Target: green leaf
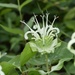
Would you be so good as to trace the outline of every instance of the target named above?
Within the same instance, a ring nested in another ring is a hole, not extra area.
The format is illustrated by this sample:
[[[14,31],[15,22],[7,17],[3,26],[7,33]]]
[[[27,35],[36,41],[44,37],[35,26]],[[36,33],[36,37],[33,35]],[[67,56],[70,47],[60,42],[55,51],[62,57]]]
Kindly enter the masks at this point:
[[[37,71],[31,71],[27,74],[30,75],[42,75]]]
[[[48,63],[52,63],[58,60],[65,59],[72,59],[73,58],[73,54],[67,49],[67,43],[63,42],[61,42],[61,46],[57,48],[56,49],[54,53],[50,54],[49,53],[49,58],[50,62]]]
[[[42,65],[46,63],[44,56],[45,57],[44,55],[40,55],[40,53],[38,57],[36,56],[28,61],[29,64],[36,65]]]
[[[37,53],[35,52],[33,52],[29,44],[30,43],[27,43],[24,49],[21,54],[20,61],[21,65],[23,65],[31,58]]]
[[[8,32],[15,34],[19,34],[19,35],[23,36],[24,33],[23,30],[16,28],[11,28],[4,26],[0,24],[1,27]]]
[[[74,21],[75,15],[75,7],[70,10],[69,11],[65,16],[64,18],[64,22],[69,29],[71,29],[75,30],[75,19]]]
[[[11,8],[16,8],[17,10],[18,6],[15,4],[10,4],[12,3],[8,4],[4,3],[0,3],[0,7],[4,7]]]
[[[60,74],[53,72],[49,75],[60,75]]]
[[[64,19],[64,21],[73,19],[75,16],[75,7],[70,10],[69,11],[65,16]]]
[[[66,61],[70,60],[70,58],[63,58],[65,59],[61,59],[57,65],[51,67],[51,71],[49,72],[58,71],[63,67],[63,63]]]
[[[11,11],[13,9],[8,8],[7,9],[3,9],[0,14],[0,16],[4,15]]]
[[[43,12],[44,11],[52,7],[53,5],[54,4],[50,2],[43,8]]]
[[[67,44],[65,42],[61,42],[61,46],[59,46],[59,47],[55,49],[54,53],[52,53],[48,54],[48,56],[49,60],[48,58],[49,62],[47,63],[52,64],[58,61],[59,62],[58,60],[65,59],[72,59],[73,58],[73,54],[70,52],[69,51],[67,48]],[[44,57],[46,56],[42,55],[39,54],[39,56],[36,56],[36,57],[29,60],[28,63],[32,64],[33,65],[41,65],[45,64],[45,58]]]
[[[70,29],[71,29],[75,30],[75,20],[69,20],[71,21],[66,21],[64,22],[66,26]]]
[[[23,38],[17,38],[13,37],[14,38],[11,38],[10,42],[11,44],[10,50],[11,48],[11,50],[15,48],[19,43],[22,39]],[[18,51],[17,49],[16,51]]]
[[[74,63],[70,62],[68,62],[65,66],[66,70],[71,74],[75,74],[75,68]]]
[[[6,75],[18,75],[18,74],[14,66],[10,63],[6,62],[4,62],[0,63],[1,67],[2,65],[2,70],[5,74]]]
[[[20,8],[21,10],[25,5],[29,4],[32,0],[28,0],[24,1],[21,5]]]
[[[13,59],[12,59],[8,62],[13,65],[19,69],[20,69],[20,55],[15,56]]]

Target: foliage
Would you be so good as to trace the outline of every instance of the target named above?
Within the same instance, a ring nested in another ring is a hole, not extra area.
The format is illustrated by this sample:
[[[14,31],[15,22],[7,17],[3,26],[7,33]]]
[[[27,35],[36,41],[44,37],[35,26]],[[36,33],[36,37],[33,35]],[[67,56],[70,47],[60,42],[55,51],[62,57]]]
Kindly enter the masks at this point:
[[[75,9],[74,4],[75,6],[75,0],[11,0],[0,0],[0,66],[2,66],[2,70],[5,74],[6,75],[42,75],[71,75],[71,74],[75,75],[75,57],[67,48],[68,41],[70,40],[71,36],[72,33],[75,32]],[[43,54],[42,55],[38,52],[37,48],[33,46],[33,43],[37,44],[36,45],[41,47],[41,49],[48,49],[50,45],[53,41],[55,37],[51,39],[46,39],[46,47],[43,48],[43,45],[40,40],[35,42],[30,38],[33,36],[29,35],[28,34],[29,39],[27,41],[24,37],[24,34],[29,30],[27,26],[21,23],[20,22],[20,21],[25,20],[26,23],[32,28],[34,23],[33,22],[33,15],[35,14],[39,16],[36,16],[42,28],[42,21],[40,17],[40,14],[44,14],[46,13],[50,13],[49,20],[49,24],[51,24],[53,19],[54,14],[55,15],[59,16],[58,17],[54,25],[54,27],[56,27],[60,29],[60,33],[58,35],[58,41],[61,42],[57,45],[60,45],[56,47],[53,53]],[[34,42],[31,42],[32,41]]]

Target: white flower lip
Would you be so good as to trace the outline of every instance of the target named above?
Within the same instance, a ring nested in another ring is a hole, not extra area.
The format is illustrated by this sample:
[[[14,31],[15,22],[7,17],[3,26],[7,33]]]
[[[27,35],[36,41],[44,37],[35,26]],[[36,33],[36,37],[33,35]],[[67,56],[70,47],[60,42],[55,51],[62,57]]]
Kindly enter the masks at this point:
[[[71,37],[71,39],[68,44],[67,47],[69,51],[75,55],[75,49],[72,48],[72,45],[75,44],[75,32],[74,32]]]
[[[43,24],[42,28],[41,28],[39,23],[36,17],[36,15],[34,15],[33,21],[35,24],[34,23],[33,29],[28,26],[24,21],[20,21],[27,26],[30,30],[31,31],[27,31],[24,36],[26,40],[27,38],[28,40],[28,34],[30,34],[34,37],[31,38],[35,40],[35,41],[39,39],[43,39],[43,42],[46,35],[47,36],[57,36],[57,35],[60,31],[58,28],[54,27],[53,26],[53,25],[55,21],[58,17],[54,16],[54,19],[51,25],[48,24],[48,19],[49,13],[46,13],[46,15],[41,15]],[[44,20],[46,16],[46,22],[45,24]],[[56,34],[53,33],[54,31],[55,33]]]

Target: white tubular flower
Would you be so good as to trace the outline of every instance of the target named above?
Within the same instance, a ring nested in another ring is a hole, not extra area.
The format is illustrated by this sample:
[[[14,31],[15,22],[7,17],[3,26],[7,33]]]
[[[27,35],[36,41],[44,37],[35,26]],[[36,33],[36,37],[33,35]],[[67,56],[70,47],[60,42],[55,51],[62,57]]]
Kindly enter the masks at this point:
[[[28,34],[31,34],[32,36],[31,40],[32,39],[34,39],[35,43],[31,42],[30,41],[30,45],[37,48],[38,52],[43,53],[41,54],[45,53],[49,53],[52,52],[53,53],[56,46],[58,42],[57,38],[58,34],[60,31],[58,28],[54,27],[53,26],[54,23],[57,18],[58,17],[54,16],[54,19],[51,25],[48,24],[49,21],[48,20],[49,13],[45,14],[47,15],[39,15],[43,18],[42,19],[43,24],[41,28],[40,25],[36,17],[36,15],[34,15],[33,22],[35,23],[33,27],[33,29],[28,26],[24,21],[20,21],[27,26],[30,30],[31,31],[27,31],[24,36],[26,40],[27,38],[28,40]],[[46,22],[44,22],[45,20],[46,17]],[[55,40],[54,38],[55,36]],[[50,41],[51,41],[51,42],[50,43]],[[48,46],[48,44],[49,44],[49,45]]]
[[[2,72],[2,67],[0,65],[0,75],[5,75],[3,71]]]
[[[24,21],[20,21],[27,26],[30,30],[31,31],[27,31],[24,36],[26,40],[27,38],[28,40],[28,34],[32,34],[33,38],[31,39],[35,39],[35,41],[39,39],[42,39],[46,37],[44,36],[48,36],[49,34],[49,36],[54,34],[52,33],[56,33],[53,35],[56,35],[60,32],[58,28],[54,27],[56,28],[53,27],[54,22],[57,18],[58,17],[54,16],[54,19],[51,25],[48,25],[48,16],[49,14],[47,12],[46,17],[46,23],[45,25],[44,18],[45,20],[45,15],[42,16],[41,14],[42,19],[43,23],[43,27],[41,28],[39,23],[38,22],[38,21],[35,14],[34,16],[34,20],[33,18],[35,25],[34,24],[33,29],[28,26]]]
[[[73,48],[72,47],[73,44],[75,44],[75,32],[74,32],[71,37],[71,40],[69,42],[67,47],[70,52],[74,54],[75,54],[75,49]]]

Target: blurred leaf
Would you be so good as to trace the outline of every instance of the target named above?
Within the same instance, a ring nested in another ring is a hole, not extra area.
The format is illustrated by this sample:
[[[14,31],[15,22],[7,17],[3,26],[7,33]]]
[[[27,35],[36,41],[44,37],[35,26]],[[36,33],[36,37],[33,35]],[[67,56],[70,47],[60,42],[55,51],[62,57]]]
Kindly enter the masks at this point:
[[[37,71],[31,71],[27,74],[30,75],[42,75]]]
[[[69,52],[69,50],[67,48],[67,44],[65,42],[61,42],[61,46],[60,46],[57,48],[56,48],[54,53],[52,53],[48,54],[48,56],[49,60],[48,58],[49,62],[47,63],[52,64],[58,61],[58,60],[64,60],[64,61],[68,59],[72,59],[73,58],[73,54]],[[33,65],[42,65],[46,63],[44,62],[46,62],[44,57],[46,56],[42,55],[39,54],[39,56],[37,56],[29,60],[28,63],[32,64]],[[63,63],[60,63],[62,64],[58,64],[62,66]],[[62,61],[60,61],[60,62],[61,62]]]
[[[24,33],[23,30],[16,28],[11,28],[4,26],[0,24],[1,27],[5,30],[9,32],[14,34],[18,34],[22,36],[23,36]]]
[[[20,61],[21,65],[23,65],[31,58],[36,54],[36,52],[32,52],[31,48],[29,44],[30,43],[27,43],[24,49],[21,54]]]
[[[5,55],[7,56],[2,56],[4,57],[0,58],[0,62],[6,61],[7,62],[11,60],[11,59],[15,57],[11,55],[12,56],[8,55]]]
[[[21,9],[26,5],[30,3],[32,0],[26,0],[21,4],[20,9]]]
[[[7,8],[7,9],[2,10],[0,14],[1,16],[6,14],[12,10],[12,9]]]
[[[29,21],[28,20],[27,25],[29,25],[29,27],[32,27],[33,23],[32,19],[33,21],[33,17],[31,17]],[[27,32],[29,29],[26,25],[24,28],[24,32]]]
[[[40,53],[38,57],[36,56],[28,61],[29,64],[34,65],[42,65],[46,63],[44,56],[45,57],[43,54],[41,57]]]
[[[55,61],[59,60],[60,58],[60,60],[63,59],[72,59],[73,58],[73,54],[70,52],[69,51],[67,48],[67,43],[63,42],[61,42],[61,46],[57,48],[56,49],[54,53],[53,54],[49,54],[49,59],[51,64],[52,63]]]
[[[70,58],[63,58],[65,59],[60,59],[58,64],[54,66],[51,67],[51,71],[49,72],[58,71],[63,67],[63,63],[66,61],[70,60]]]
[[[9,63],[13,65],[17,68],[20,69],[20,55],[15,56],[14,58],[9,61]]]
[[[75,19],[75,7],[70,10],[68,12],[65,16],[64,19],[64,21],[73,19],[74,17]]]
[[[7,21],[8,17],[11,21],[11,22],[16,21],[17,17],[18,18],[16,13],[14,12],[9,12],[9,14],[8,12],[6,16],[5,14],[5,18]]]
[[[66,26],[70,29],[75,30],[75,20],[69,20],[71,21],[66,21],[64,22]]]
[[[4,62],[0,63],[0,64],[2,67],[2,69],[5,74],[6,75],[18,75],[17,71],[16,71],[14,66],[10,63],[6,62]]]
[[[60,74],[53,72],[51,73],[49,74],[51,75],[60,75]]]
[[[68,65],[67,63],[65,67],[67,71],[71,74],[75,74],[75,68],[74,63],[70,62],[68,62]]]
[[[17,47],[15,46],[20,44],[19,43],[22,39],[21,38],[17,38],[13,37],[10,41],[11,45],[11,49],[10,47],[11,51],[14,47]],[[18,51],[18,50],[17,49],[17,51]]]
[[[48,3],[43,9],[43,11],[44,11],[48,9],[54,5],[53,3],[49,2]]]
[[[36,71],[37,71],[38,67],[34,68],[29,68],[26,70],[25,71],[25,72]]]
[[[16,8],[17,10],[18,6],[15,4],[10,4],[12,3],[8,4],[4,3],[0,3],[0,7],[4,7],[11,8]]]

